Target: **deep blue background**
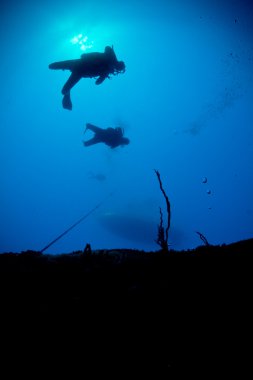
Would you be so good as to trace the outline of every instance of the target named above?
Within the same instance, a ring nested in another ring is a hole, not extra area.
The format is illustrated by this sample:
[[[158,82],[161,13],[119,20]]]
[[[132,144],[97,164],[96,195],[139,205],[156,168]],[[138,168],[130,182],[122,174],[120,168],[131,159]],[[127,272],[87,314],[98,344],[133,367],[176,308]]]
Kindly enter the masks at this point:
[[[253,85],[253,13],[250,1],[182,1],[130,1],[126,4],[116,1],[39,1],[6,1],[1,4],[0,40],[1,44],[0,171],[1,177],[0,200],[0,252],[18,252],[29,249],[40,250],[103,200],[103,204],[83,222],[48,249],[48,253],[70,252],[81,249],[89,242],[93,249],[108,248],[135,248],[154,251],[159,248],[155,243],[160,205],[166,215],[165,203],[153,169],[159,170],[167,193],[171,202],[172,214],[169,241],[173,249],[186,249],[202,244],[195,230],[203,233],[211,244],[229,243],[253,236]],[[66,71],[50,71],[47,64],[56,61],[79,58],[82,53],[81,45],[71,43],[71,39],[80,34],[88,37],[87,44],[93,45],[85,52],[102,51],[106,45],[113,45],[118,58],[126,62],[126,73],[105,81],[101,86],[96,86],[93,79],[82,79],[72,90],[73,111],[64,110],[61,105],[61,89],[70,74]],[[84,128],[86,121],[104,128],[121,125],[132,142],[129,146],[112,150],[103,144],[87,148],[82,145]],[[208,183],[202,182],[205,176]]]

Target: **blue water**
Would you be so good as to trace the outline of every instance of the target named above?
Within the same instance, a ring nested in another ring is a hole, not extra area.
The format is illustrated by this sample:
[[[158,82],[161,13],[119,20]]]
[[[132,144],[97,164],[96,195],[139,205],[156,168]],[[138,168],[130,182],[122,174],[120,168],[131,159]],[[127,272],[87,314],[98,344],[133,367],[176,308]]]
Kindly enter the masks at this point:
[[[10,1],[2,2],[0,31],[1,41],[0,171],[1,175],[0,202],[0,252],[40,250],[94,208],[99,206],[79,224],[49,248],[46,252],[55,254],[83,249],[88,242],[93,249],[114,248],[160,249],[156,242],[160,206],[166,218],[166,205],[153,169],[158,169],[171,204],[171,228],[169,232],[169,242],[174,249],[188,249],[202,244],[196,231],[203,233],[210,244],[228,243],[253,237],[253,6],[250,1],[203,0],[145,1],[131,0],[127,2],[111,1]],[[126,71],[96,87],[94,79],[82,79],[72,90],[73,111],[62,109],[61,89],[69,76],[69,72],[48,70],[48,64],[57,61],[79,58],[83,52],[103,52],[105,45],[113,45],[118,58],[126,63]],[[103,144],[85,148],[82,142],[87,121],[103,128],[121,126],[131,141],[130,145],[112,150]]]

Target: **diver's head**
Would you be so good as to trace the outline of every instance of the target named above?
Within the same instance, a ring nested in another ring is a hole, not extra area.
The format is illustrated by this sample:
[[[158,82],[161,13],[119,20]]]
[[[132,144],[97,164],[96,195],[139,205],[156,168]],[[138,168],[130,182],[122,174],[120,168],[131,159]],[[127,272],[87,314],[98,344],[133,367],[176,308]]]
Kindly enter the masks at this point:
[[[126,145],[127,145],[131,142],[130,141],[128,138],[124,137],[122,137],[121,140],[121,145],[120,143],[121,146]]]
[[[124,73],[126,68],[125,63],[122,61],[116,61],[115,66],[114,64],[115,70],[118,73]]]

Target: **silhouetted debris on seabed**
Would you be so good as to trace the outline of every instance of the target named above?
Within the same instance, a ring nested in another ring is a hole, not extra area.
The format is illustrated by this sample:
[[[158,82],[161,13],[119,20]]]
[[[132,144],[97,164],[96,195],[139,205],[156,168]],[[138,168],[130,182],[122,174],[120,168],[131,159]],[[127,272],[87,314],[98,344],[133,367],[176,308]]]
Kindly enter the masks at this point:
[[[167,376],[173,370],[187,369],[188,373],[201,369],[204,377],[213,370],[235,368],[250,368],[251,358],[250,354],[252,309],[252,270],[253,238],[232,244],[219,246],[203,245],[189,251],[148,252],[124,249],[96,250],[89,249],[61,255],[48,255],[38,252],[6,253],[0,255],[2,342],[5,348],[6,357],[35,362],[46,367],[58,363],[58,369],[68,366],[80,370],[83,376],[91,372],[97,377],[115,373],[119,380],[125,376],[141,379],[148,375],[157,379]]]

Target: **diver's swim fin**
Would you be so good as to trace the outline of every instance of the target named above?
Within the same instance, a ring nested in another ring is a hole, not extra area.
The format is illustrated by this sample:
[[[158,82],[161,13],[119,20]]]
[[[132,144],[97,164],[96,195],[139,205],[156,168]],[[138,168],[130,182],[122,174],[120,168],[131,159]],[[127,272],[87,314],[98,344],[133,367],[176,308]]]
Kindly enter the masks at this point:
[[[72,104],[70,96],[70,93],[66,93],[68,94],[65,94],[63,98],[62,103],[64,109],[72,110]]]

